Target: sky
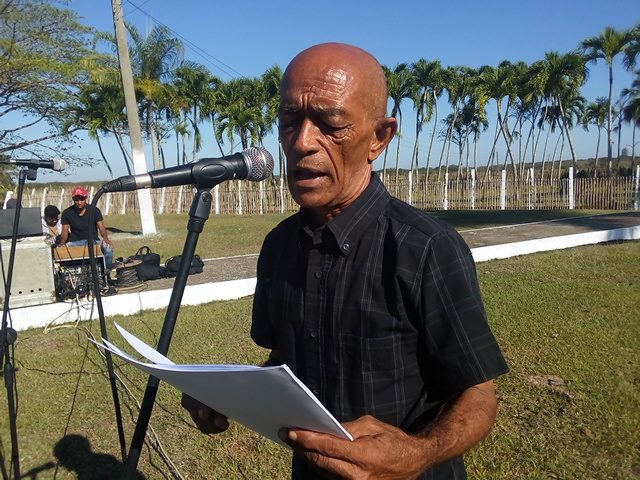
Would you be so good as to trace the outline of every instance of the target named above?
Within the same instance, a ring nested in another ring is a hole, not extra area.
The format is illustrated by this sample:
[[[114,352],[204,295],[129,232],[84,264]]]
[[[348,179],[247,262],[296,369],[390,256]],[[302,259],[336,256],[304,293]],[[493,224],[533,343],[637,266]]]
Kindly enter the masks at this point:
[[[278,63],[283,69],[296,53],[314,44],[330,41],[350,43],[369,51],[383,64],[392,67],[401,62],[414,62],[420,58],[439,59],[444,66],[469,66],[496,65],[503,60],[533,62],[542,58],[547,51],[567,52],[576,48],[583,39],[600,34],[605,27],[629,28],[640,22],[640,9],[636,0],[540,0],[533,2],[518,0],[451,0],[442,2],[412,0],[401,2],[330,0],[315,2],[296,0],[240,2],[193,0],[123,0],[125,19],[144,33],[158,23],[168,26],[185,44],[185,59],[202,63],[215,75],[227,81],[233,78],[259,76],[268,68]],[[68,7],[78,12],[81,22],[103,31],[113,32],[111,0],[70,0]],[[93,168],[70,168],[64,173],[47,172],[40,181],[109,180],[107,168],[99,160]],[[589,102],[607,94],[607,70],[604,62],[589,65],[590,77],[581,92]],[[574,134],[578,157],[592,157],[595,152],[596,132],[587,133],[578,128]],[[104,145],[118,176],[127,174],[114,141],[107,140]],[[614,70],[614,93],[631,84],[632,75],[624,70],[617,59]],[[408,132],[401,141],[401,166],[407,166],[413,139]],[[83,139],[79,152],[99,159],[94,141]],[[212,138],[207,137],[201,157],[219,155]],[[403,104],[406,132],[412,129],[412,105],[408,101]],[[629,127],[623,134],[622,146],[631,149],[631,133]],[[277,143],[273,136],[265,142],[268,149],[277,153]],[[492,136],[493,124],[484,135],[487,144]],[[423,132],[425,145],[431,129],[430,124]],[[607,154],[603,142],[599,155]],[[381,159],[373,166],[380,169]],[[570,158],[567,146],[564,158]],[[147,151],[147,164],[152,165]],[[496,108],[490,103],[489,111]]]

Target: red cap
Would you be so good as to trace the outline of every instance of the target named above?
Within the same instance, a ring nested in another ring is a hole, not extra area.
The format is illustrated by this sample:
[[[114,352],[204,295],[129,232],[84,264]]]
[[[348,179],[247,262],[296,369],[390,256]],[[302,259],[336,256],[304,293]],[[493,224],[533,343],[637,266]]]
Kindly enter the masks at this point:
[[[78,196],[86,198],[88,197],[88,193],[86,189],[82,187],[78,186],[77,186],[73,188],[72,193],[72,198]]]

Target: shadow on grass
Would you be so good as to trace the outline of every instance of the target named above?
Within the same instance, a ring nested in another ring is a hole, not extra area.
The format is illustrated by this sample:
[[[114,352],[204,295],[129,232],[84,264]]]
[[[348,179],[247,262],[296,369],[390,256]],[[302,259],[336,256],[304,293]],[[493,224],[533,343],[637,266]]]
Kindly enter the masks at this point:
[[[58,460],[58,465],[76,474],[78,480],[93,480],[97,479],[112,480],[119,480],[124,478],[124,466],[115,456],[92,451],[90,443],[84,436],[71,434],[64,437],[55,445],[53,453]],[[54,468],[54,464],[50,462],[25,473],[22,478],[32,479],[37,478],[37,473]],[[141,474],[136,472],[135,480],[143,480],[146,478]]]
[[[111,233],[122,233],[134,235],[142,235],[142,232],[139,230],[123,230],[119,228],[115,227],[107,227],[107,230]]]

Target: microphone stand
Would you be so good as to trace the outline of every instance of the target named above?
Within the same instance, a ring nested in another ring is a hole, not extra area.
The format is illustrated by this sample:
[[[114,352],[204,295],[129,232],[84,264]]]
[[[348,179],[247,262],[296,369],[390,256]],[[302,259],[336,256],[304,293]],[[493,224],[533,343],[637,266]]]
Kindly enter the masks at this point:
[[[204,188],[197,186],[197,191],[192,202],[187,229],[188,233],[185,242],[178,271],[174,283],[157,347],[157,351],[163,355],[167,354],[186,284],[191,263],[200,233],[203,231],[204,225],[210,214],[212,198],[210,191],[212,186]],[[131,480],[135,478],[136,470],[159,385],[159,380],[150,375],[148,381],[125,466],[125,478]]]
[[[8,410],[12,451],[11,456],[11,464],[14,480],[20,480],[20,471],[16,412],[16,399],[15,370],[12,360],[12,346],[17,337],[16,331],[8,325],[8,316],[10,308],[10,298],[16,247],[24,186],[26,178],[33,181],[37,179],[37,167],[29,167],[20,169],[19,176],[17,202],[15,211],[11,241],[11,245],[7,275],[5,281],[5,294],[2,317],[2,324],[0,332],[0,363],[7,394]],[[2,470],[3,478],[9,479],[4,465],[4,458],[2,458]]]

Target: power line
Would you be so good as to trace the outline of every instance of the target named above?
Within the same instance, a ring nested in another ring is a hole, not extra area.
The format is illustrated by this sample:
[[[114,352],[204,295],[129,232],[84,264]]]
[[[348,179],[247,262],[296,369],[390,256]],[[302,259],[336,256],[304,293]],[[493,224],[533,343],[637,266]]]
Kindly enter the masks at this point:
[[[222,72],[230,78],[239,77],[245,78],[247,77],[235,69],[209,53],[188,39],[141,8],[130,0],[127,0],[128,3],[143,14],[159,25],[164,27],[171,31],[174,35],[178,37],[196,53],[211,65]],[[147,0],[146,3],[150,0]]]

